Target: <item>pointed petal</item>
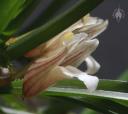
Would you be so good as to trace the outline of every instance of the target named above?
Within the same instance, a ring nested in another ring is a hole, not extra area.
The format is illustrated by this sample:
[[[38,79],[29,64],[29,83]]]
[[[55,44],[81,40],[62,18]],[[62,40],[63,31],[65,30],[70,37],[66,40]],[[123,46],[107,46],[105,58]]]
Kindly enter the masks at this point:
[[[42,53],[43,55],[44,50],[45,52],[46,47],[46,43],[42,44],[39,46],[33,49],[25,54],[25,57],[33,57],[31,58],[35,57],[39,57]]]
[[[97,17],[87,16],[89,17],[86,16],[82,18],[82,20],[85,26],[93,25],[93,26],[97,24],[100,24],[98,23],[102,21],[103,23],[103,20]]]
[[[105,31],[108,25],[108,20],[105,21],[100,24],[97,24],[97,25],[85,31],[88,35],[89,34],[90,39],[95,38],[96,37],[104,31]]]
[[[88,34],[90,36],[87,38],[91,39],[97,36],[101,33],[107,28],[108,24],[108,20],[105,21],[101,19],[94,17],[90,17],[89,21],[87,22],[89,23],[85,23],[84,26],[83,26],[80,28],[75,29],[73,32],[76,33],[84,32]]]
[[[86,58],[85,61],[87,65],[87,68],[86,73],[89,74],[95,74],[100,68],[100,64],[91,56],[90,56]]]

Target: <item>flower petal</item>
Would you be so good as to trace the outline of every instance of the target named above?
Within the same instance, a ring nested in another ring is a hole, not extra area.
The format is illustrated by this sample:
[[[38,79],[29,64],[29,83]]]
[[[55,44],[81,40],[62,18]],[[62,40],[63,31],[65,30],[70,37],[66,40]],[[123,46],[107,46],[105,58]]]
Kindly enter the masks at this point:
[[[85,61],[87,65],[87,68],[86,73],[89,74],[95,74],[100,68],[100,64],[91,56],[90,56],[86,58]]]
[[[94,91],[97,87],[99,80],[97,77],[86,74],[88,73],[83,72],[72,66],[69,66],[65,67],[61,67],[61,69],[63,73],[66,77],[77,78],[85,84],[89,91]]]
[[[31,88],[27,89],[27,91],[24,91],[25,98],[26,97],[31,97],[36,95],[42,91],[46,89],[50,86],[51,86],[57,82],[57,81],[62,80],[67,78],[67,79],[70,77],[65,76],[59,66],[57,66],[55,67],[48,72],[42,75],[42,79],[41,77]],[[30,81],[29,83],[31,83]]]
[[[104,31],[107,27],[108,25],[108,20],[105,21],[101,19],[93,17],[91,17],[88,23],[87,23],[83,26],[74,30],[73,32],[75,33],[79,33],[84,32],[88,34],[90,36],[87,38],[91,39],[94,38]]]
[[[46,43],[44,43],[39,46],[33,49],[25,54],[25,57],[38,57],[45,51],[46,47]]]
[[[65,67],[59,66],[57,66],[55,67],[44,75],[47,75],[45,76],[39,80],[38,81],[38,82],[34,84],[31,88],[27,89],[27,91],[24,91],[24,96],[26,97],[30,97],[34,96],[38,94],[42,91],[48,88],[48,87],[53,85],[58,81],[65,79],[69,79],[76,78],[83,82],[85,84],[89,91],[94,91],[96,88],[98,84],[99,80],[97,77],[93,76],[91,76],[87,74],[86,73],[81,71],[74,67],[70,66]]]
[[[41,58],[40,62],[36,62],[38,59],[34,62],[31,65],[27,70],[26,74],[25,74],[23,82],[24,82],[23,86],[24,90],[24,94],[25,94],[34,87],[35,87],[36,84],[39,83],[40,80],[45,80],[46,76],[47,78],[47,73],[56,66],[62,62],[64,58],[66,53],[67,53],[67,49],[64,47],[65,48],[61,48],[55,51],[54,50],[54,54],[52,51],[53,54],[46,58],[44,57]]]
[[[84,40],[82,41],[74,48],[75,49],[71,51],[73,52],[68,53],[65,58],[63,62],[62,61],[61,66],[65,66],[69,65],[76,66],[76,67],[80,65],[85,59],[87,57],[96,49],[99,43],[100,42],[96,39],[91,39],[93,40],[86,40],[88,41]]]
[[[75,35],[71,32],[66,32],[62,34],[63,33],[61,33],[50,40],[48,42],[44,43],[28,52],[25,54],[25,57],[38,57],[42,56],[48,52],[51,52],[59,48],[60,48],[65,45],[65,41],[67,40],[68,41],[72,40],[72,37]]]

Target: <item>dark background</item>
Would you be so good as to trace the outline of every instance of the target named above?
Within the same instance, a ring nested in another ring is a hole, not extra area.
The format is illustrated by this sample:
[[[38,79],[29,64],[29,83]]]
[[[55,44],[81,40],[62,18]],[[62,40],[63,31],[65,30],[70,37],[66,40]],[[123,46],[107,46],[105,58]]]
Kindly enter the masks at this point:
[[[100,44],[96,51],[95,51],[94,55],[96,59],[97,60],[98,60],[102,67],[98,73],[98,77],[99,76],[103,78],[115,78],[117,77],[126,70],[128,69],[128,0],[106,0],[90,13],[94,16],[97,16],[109,20],[109,25],[106,31],[99,36],[98,39],[100,40]],[[115,9],[119,7],[125,11],[125,17],[118,23],[112,16]]]
[[[92,16],[94,16],[109,20],[109,25],[106,31],[99,36],[98,37],[99,41],[100,39],[100,44],[99,46],[93,55],[97,61],[101,64],[101,68],[97,74],[100,78],[116,78],[126,70],[128,69],[128,50],[127,52],[128,46],[128,0],[104,0],[100,5],[91,12],[90,12]],[[34,13],[26,22],[23,26],[22,29],[23,30],[28,26],[35,22],[32,20],[36,20],[36,19],[46,8],[53,0],[42,0],[42,1],[36,9]],[[119,23],[112,17],[114,10],[118,8],[119,7],[125,11],[125,16]],[[56,14],[63,12],[63,10],[67,9],[71,5],[78,1],[76,0],[68,0],[71,2],[68,4],[66,4],[66,7],[62,7],[61,10],[57,11],[56,10]],[[80,67],[84,68],[85,66],[84,64]]]

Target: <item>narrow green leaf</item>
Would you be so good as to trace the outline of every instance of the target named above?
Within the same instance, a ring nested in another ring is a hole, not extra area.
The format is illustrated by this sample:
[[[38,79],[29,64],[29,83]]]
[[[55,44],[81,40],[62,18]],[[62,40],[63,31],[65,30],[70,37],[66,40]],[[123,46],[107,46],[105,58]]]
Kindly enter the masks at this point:
[[[1,0],[0,3],[1,1],[0,6],[0,16],[1,14],[0,23],[0,33],[4,31],[3,30],[7,27],[10,22],[11,21],[20,13],[24,4],[26,0],[19,0],[21,1],[17,0]]]
[[[127,81],[115,80],[107,80],[104,79],[100,80],[100,81],[97,89],[101,90],[112,91],[124,92],[128,92],[128,82]],[[64,81],[59,81],[61,82],[57,83],[57,86],[62,87],[66,87],[79,88],[84,89],[85,87],[83,83],[78,80],[62,80]]]
[[[116,106],[113,104],[109,104],[112,102],[110,101],[108,105],[107,104],[107,108],[109,105],[110,107],[115,109],[119,112],[121,111],[125,111],[125,112],[121,112],[121,114],[125,113],[126,112],[128,112],[128,111],[125,110],[128,110],[128,108],[128,102],[126,101],[116,101]],[[128,71],[126,71],[122,74],[121,75],[119,78],[121,80],[127,80],[128,78]],[[83,113],[81,114],[96,114],[98,113],[91,110],[89,110],[89,111],[85,109]],[[127,107],[126,109],[121,109],[120,106],[120,104],[123,105],[123,108],[126,107]],[[123,88],[127,88],[127,85],[123,86],[125,87],[122,87]],[[118,85],[120,86],[116,87],[118,86],[114,87],[117,89],[117,88],[122,86]],[[103,85],[105,85],[104,82]],[[102,100],[98,101],[101,102],[101,101]],[[104,102],[103,99],[102,101]],[[110,85],[111,85],[111,84],[110,83]],[[113,87],[113,86],[112,85],[112,87]],[[118,105],[118,103],[119,103],[119,104]],[[114,106],[115,107],[113,107],[113,106]]]
[[[72,99],[71,101],[67,100],[65,100],[65,98],[52,97],[48,98],[50,97],[44,97],[50,101],[48,107],[47,108],[44,112],[44,114],[67,114],[67,113],[75,108],[82,107],[76,103],[72,102]],[[43,97],[39,98],[42,99],[42,98]],[[58,109],[59,106],[59,111]]]
[[[111,112],[106,108],[104,107],[101,107],[101,105],[94,104],[94,103],[89,101],[88,99],[84,100],[80,99],[76,97],[69,97],[71,96],[67,97],[62,97],[58,96],[55,98],[66,100],[64,101],[71,102],[78,105],[79,106],[80,106],[92,109],[98,112],[105,114],[115,114]]]
[[[122,114],[126,112],[128,112],[128,107],[119,103],[118,102],[107,99],[100,98],[86,97],[81,99],[83,100],[81,101],[85,101],[88,100],[90,102],[99,106],[101,106],[107,109],[107,110],[111,110],[109,111],[117,113],[119,114]]]
[[[89,100],[88,102],[91,102],[92,104],[96,104],[96,106],[99,105],[97,106],[103,107],[103,106],[108,109],[114,112],[119,114],[123,114],[124,112],[128,111],[128,101],[121,100],[121,101],[118,99],[119,100],[115,99],[114,100],[110,98],[110,99],[104,97],[90,96],[90,94],[87,98],[87,96],[81,97],[83,102]],[[100,80],[99,86],[98,89],[101,89],[107,91],[107,90],[110,91],[111,94],[111,91],[118,91],[118,92],[120,91],[127,92],[127,86],[128,82],[116,80]],[[84,92],[85,88],[84,84],[77,80],[66,80],[61,82],[60,82],[55,86],[58,87],[56,86],[60,87],[61,90],[61,87],[66,89],[67,87],[67,89],[72,88],[82,89]],[[70,95],[66,97],[72,96],[73,95]],[[78,99],[79,101],[79,96]],[[93,101],[90,101],[91,100]]]
[[[27,106],[26,108],[27,104],[26,106],[24,102],[23,104],[23,102],[19,96],[15,96],[10,94],[5,94],[7,95],[0,95],[0,98],[2,98],[5,104],[5,106],[16,109],[27,110]]]
[[[32,49],[42,43],[48,40],[59,33],[60,32],[65,29],[78,20],[93,9],[103,0],[93,0],[93,2],[89,0],[79,0],[77,3],[70,7],[71,8],[67,10],[58,16],[54,18],[44,25],[39,28],[38,28],[23,35],[19,37],[20,39],[15,43],[7,48],[7,52],[10,59],[15,59],[21,56],[28,51]]]
[[[61,97],[66,97],[70,98],[68,97],[74,98],[80,102],[82,102],[86,104],[84,105],[88,108],[90,108],[103,113],[106,114],[112,114],[110,113],[116,114],[114,113],[118,114],[122,114],[128,111],[128,107],[124,105],[122,105],[116,102],[110,100],[123,101],[127,101],[127,105],[128,103],[128,93],[122,93],[109,91],[105,91],[101,90],[103,91],[96,90],[96,91],[91,93],[82,89],[63,88],[59,88],[55,87],[54,88],[50,88],[43,94],[49,96],[54,96],[58,97],[63,96]],[[108,111],[110,112],[107,112]]]
[[[100,80],[100,81],[97,89],[100,90],[111,91],[115,91],[128,93],[128,88],[127,90],[128,83],[127,81],[111,80],[105,80],[104,79]],[[58,82],[55,86],[55,87],[66,88],[81,89],[86,89],[85,86],[81,81],[77,80],[65,80]],[[15,91],[19,93],[23,92],[22,91],[22,80],[17,80],[13,82],[12,85],[14,91],[13,91],[15,94]]]
[[[51,19],[52,19],[56,16],[60,14],[61,13],[57,14],[57,12],[59,12],[64,6],[68,6],[66,5],[72,1],[73,0],[63,0],[65,1],[57,0],[49,0],[49,2],[48,0],[49,4],[46,3],[46,1],[44,1],[44,6],[42,1],[42,7],[44,7],[42,12],[40,12],[42,13],[38,16],[39,17],[34,20],[33,21],[29,26],[25,27],[25,29],[20,32],[20,34],[26,32],[27,32],[36,28],[39,27],[47,22]],[[63,12],[66,10],[68,10],[68,8],[66,8]]]
[[[80,114],[98,114],[98,112],[91,110],[93,109],[87,109],[87,108],[83,110]]]
[[[81,97],[88,96],[93,96],[111,99],[121,100],[128,101],[128,93],[124,93],[111,91],[97,90],[93,92],[88,92],[87,90],[83,89],[66,88],[53,87],[49,88],[45,93],[44,91],[44,95],[48,95],[53,96],[51,95],[56,96],[77,96]]]
[[[97,90],[93,92],[90,92],[85,89],[85,85],[83,85],[80,81],[74,80],[66,80],[64,81],[63,81],[53,87],[51,87],[46,91],[42,93],[41,92],[41,96],[47,96],[61,98],[65,97],[67,99],[72,98],[70,99],[74,99],[71,101],[75,103],[79,102],[79,105],[84,106],[105,114],[121,114],[126,111],[128,110],[128,93],[123,93],[126,92],[127,92],[127,88],[124,89],[124,87],[125,85],[126,87],[128,82],[124,81],[118,81],[120,80],[115,81],[111,80],[100,80],[99,87],[97,88],[102,90]],[[22,87],[22,81],[18,80],[20,81],[15,81],[15,83],[13,83],[13,94],[21,95]],[[117,88],[116,89],[112,88],[112,92],[111,90],[110,92],[111,88],[107,88],[111,86],[110,85],[113,87],[117,87]],[[119,88],[118,87],[121,83],[123,89]],[[123,90],[123,92],[119,92],[120,91],[121,91]],[[104,81],[104,85],[103,83]],[[119,91],[117,90],[119,89]],[[108,110],[109,108],[109,112]],[[81,83],[78,83],[79,82]],[[115,85],[117,86],[114,86]],[[117,107],[119,108],[116,108]]]
[[[6,113],[4,114],[34,114],[32,113],[20,110],[18,110],[11,108],[0,106],[0,110],[5,113],[2,113],[2,114]]]
[[[123,105],[128,107],[128,102],[126,101],[116,101],[119,103]]]
[[[20,14],[16,16],[9,24],[3,32],[2,35],[5,36],[3,39],[6,40],[10,37],[6,37],[18,32],[25,22],[27,18],[28,20],[28,17],[30,17],[35,9],[41,1],[42,0],[27,0],[24,4],[22,8],[22,11],[19,13]]]

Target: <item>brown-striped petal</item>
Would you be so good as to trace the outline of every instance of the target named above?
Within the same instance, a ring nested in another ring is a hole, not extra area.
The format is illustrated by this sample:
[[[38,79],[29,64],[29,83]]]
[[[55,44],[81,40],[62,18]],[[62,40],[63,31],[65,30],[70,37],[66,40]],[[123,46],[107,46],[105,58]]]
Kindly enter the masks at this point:
[[[67,53],[67,49],[64,47],[61,48],[54,51],[50,52],[42,57],[41,58],[40,62],[39,63],[35,61],[39,60],[38,59],[33,62],[26,72],[26,74],[25,74],[23,82],[24,82],[23,86],[24,94],[28,93],[26,92],[28,91],[34,87],[40,80],[45,80],[45,77],[47,77],[47,73],[56,66],[62,62],[64,58],[66,53]]]
[[[65,75],[62,71],[59,66],[57,66],[55,67],[48,72],[44,74],[42,75],[44,75],[42,79],[41,77],[39,81],[38,79],[38,82],[34,84],[31,88],[27,89],[27,91],[24,91],[25,98],[26,97],[31,97],[36,95],[42,91],[48,88],[48,87],[53,85],[58,81],[68,78],[71,78],[66,76]]]

